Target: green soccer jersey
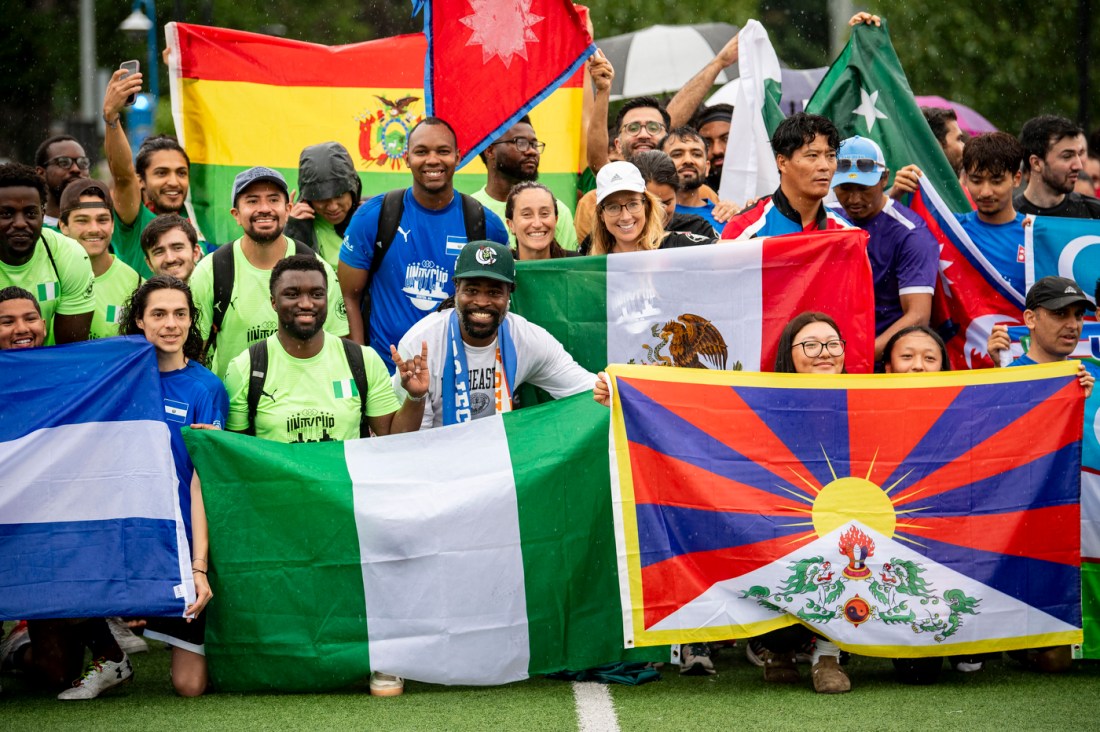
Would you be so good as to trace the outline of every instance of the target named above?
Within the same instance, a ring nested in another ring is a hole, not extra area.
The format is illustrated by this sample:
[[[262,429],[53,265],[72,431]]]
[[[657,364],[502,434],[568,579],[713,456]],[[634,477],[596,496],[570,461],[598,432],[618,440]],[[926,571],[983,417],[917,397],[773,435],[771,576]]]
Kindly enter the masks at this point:
[[[576,251],[578,244],[577,237],[572,214],[569,208],[561,201],[555,198],[558,219],[554,233],[555,239],[562,248],[569,251]],[[506,202],[497,201],[487,193],[487,189],[484,187],[471,196],[500,218],[502,222],[506,221],[505,216]],[[514,249],[517,245],[514,233],[509,228],[509,245]]]
[[[103,275],[95,278],[95,311],[91,325],[90,338],[95,339],[117,336],[122,311],[135,290],[141,283],[142,279],[135,271],[115,256],[111,265]]]
[[[145,228],[157,215],[142,204],[139,208],[137,217],[131,225],[124,224],[114,213],[114,231],[111,242],[113,252],[144,279],[152,278],[153,274],[149,268],[140,241],[141,234]],[[204,254],[208,251],[205,242],[200,240],[199,245]]]
[[[287,443],[349,440],[359,438],[361,400],[340,338],[326,332],[324,347],[315,357],[302,359],[289,356],[275,335],[267,338],[268,368],[255,419],[256,437]],[[386,366],[371,347],[362,347],[368,387],[366,412],[371,418],[397,412],[400,405],[394,392]],[[248,428],[247,397],[250,374],[250,357],[247,351],[238,355],[228,367],[225,381],[230,400],[227,430],[244,431]]]
[[[55,344],[53,323],[54,315],[76,315],[90,312],[95,309],[94,278],[89,258],[83,247],[74,240],[50,229],[43,228],[31,259],[18,267],[0,262],[0,287],[17,286],[30,291],[38,300],[47,329],[46,345]]]
[[[241,239],[226,246],[233,246],[234,268],[234,281],[229,306],[223,320],[211,358],[210,369],[224,381],[228,364],[251,344],[275,333],[277,329],[276,315],[272,307],[269,287],[271,271],[258,269],[249,262],[241,250]],[[211,255],[200,260],[189,282],[199,315],[198,323],[202,338],[209,339],[214,301],[213,265],[215,258]],[[332,268],[324,264],[328,281],[328,311],[324,329],[337,336],[346,336],[349,331],[342,294]],[[287,257],[295,253],[294,243],[284,237]]]
[[[313,221],[314,233],[321,258],[335,270],[338,266],[340,249],[342,244],[342,238],[336,232],[334,226],[322,217],[318,215]]]

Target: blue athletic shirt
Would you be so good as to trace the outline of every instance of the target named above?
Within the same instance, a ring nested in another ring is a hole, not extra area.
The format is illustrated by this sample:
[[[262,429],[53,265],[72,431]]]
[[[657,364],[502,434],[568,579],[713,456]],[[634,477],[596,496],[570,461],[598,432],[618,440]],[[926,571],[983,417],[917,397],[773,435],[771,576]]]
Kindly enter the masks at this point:
[[[1024,230],[1022,224],[1025,215],[1018,212],[1014,221],[997,225],[985,223],[978,218],[978,212],[974,211],[966,214],[956,214],[959,222],[981,252],[1008,283],[1014,289],[1022,296],[1027,292],[1025,275],[1024,252]]]
[[[170,430],[173,458],[177,475],[180,506],[189,544],[192,544],[191,507],[191,479],[194,469],[183,439],[181,429],[192,424],[211,424],[223,428],[229,411],[228,396],[223,383],[210,371],[194,361],[189,361],[183,369],[161,373],[164,408],[163,418]]]
[[[467,242],[461,200],[457,193],[445,209],[429,210],[416,201],[410,188],[404,193],[404,211],[392,244],[370,285],[371,310],[369,328],[369,343],[382,358],[391,374],[395,370],[390,355],[390,344],[396,345],[411,326],[436,309],[441,302],[454,294],[453,274],[457,255]],[[340,252],[340,261],[361,270],[369,270],[374,254],[383,196],[377,195],[358,208],[347,229]],[[497,215],[485,208],[486,238],[504,244],[508,242],[507,230]]]
[[[713,215],[714,203],[708,200],[704,200],[704,206],[691,207],[680,204],[676,204],[675,211],[677,213],[697,215],[704,219],[714,228],[716,232],[721,231],[724,225],[719,224]]]

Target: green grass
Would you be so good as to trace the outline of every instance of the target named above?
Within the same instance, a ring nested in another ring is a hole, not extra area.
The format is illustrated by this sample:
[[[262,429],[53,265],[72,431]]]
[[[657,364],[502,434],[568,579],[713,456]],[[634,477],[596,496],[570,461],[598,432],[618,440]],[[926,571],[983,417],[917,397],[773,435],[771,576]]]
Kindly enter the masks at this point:
[[[1070,674],[1045,676],[1025,671],[1011,661],[993,662],[982,673],[965,675],[945,670],[937,686],[912,688],[894,682],[889,660],[856,657],[848,667],[855,691],[836,697],[815,696],[803,665],[804,685],[785,687],[764,684],[760,670],[746,662],[740,648],[723,650],[715,659],[720,674],[714,677],[680,677],[671,666],[661,681],[638,687],[611,687],[622,730],[675,730],[689,727],[705,732],[729,729],[760,730],[1003,730],[1095,730],[1100,724],[1100,662],[1077,662]],[[0,705],[0,729],[39,730],[143,730],[274,729],[483,730],[576,730],[573,696],[569,683],[540,679],[494,688],[445,687],[409,682],[402,698],[372,699],[364,686],[327,694],[211,694],[195,700],[175,697],[168,679],[169,654],[154,643],[154,651],[134,657],[135,681],[94,701],[61,703],[51,694],[30,689],[20,677],[4,676]]]

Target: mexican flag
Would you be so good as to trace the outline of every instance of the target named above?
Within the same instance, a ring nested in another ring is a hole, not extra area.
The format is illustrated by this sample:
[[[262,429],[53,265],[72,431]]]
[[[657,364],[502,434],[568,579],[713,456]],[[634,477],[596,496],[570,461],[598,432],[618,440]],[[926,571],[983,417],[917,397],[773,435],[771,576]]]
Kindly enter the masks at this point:
[[[238,238],[240,231],[229,215],[233,179],[239,171],[262,164],[283,173],[292,191],[297,188],[298,161],[302,148],[326,141],[338,141],[350,152],[362,179],[364,197],[411,185],[411,177],[403,159],[408,131],[426,115],[424,81],[426,42],[424,34],[411,34],[340,46],[328,46],[234,30],[170,22],[166,27],[172,107],[176,133],[192,159],[190,204],[193,218],[210,241],[220,244]],[[540,165],[540,178],[562,201],[575,201],[577,172],[581,169],[581,137],[582,75],[579,71],[554,88],[547,87],[530,115],[540,140],[548,143]],[[454,175],[455,188],[472,194],[485,184],[485,165],[476,157]],[[259,109],[272,116],[270,123],[258,124],[253,115]]]
[[[514,311],[547,329],[586,368],[595,372],[611,362],[753,371],[772,370],[781,331],[789,320],[803,311],[822,311],[835,318],[847,343],[846,368],[852,372],[871,372],[873,361],[874,311],[872,275],[866,253],[867,232],[851,229],[739,241],[664,250],[517,263],[517,286],[511,300]]]
[[[609,411],[587,395],[456,426],[382,438],[291,446],[226,432],[190,431],[185,438],[201,479],[209,524],[213,601],[208,609],[206,649],[214,682],[225,691],[333,689],[360,681],[376,670],[430,683],[482,685],[501,684],[564,669],[580,670],[619,660],[669,660],[668,649],[624,650],[608,463]]]
[[[720,187],[720,198],[740,203],[772,194],[779,187],[779,176],[770,142],[771,136],[784,117],[779,103],[782,95],[781,72],[779,61],[765,29],[758,21],[751,18],[739,32],[739,81]]]
[[[806,112],[826,116],[838,127],[842,140],[855,135],[873,139],[882,148],[888,168],[893,172],[915,162],[932,181],[952,211],[963,212],[972,210],[951,167],[919,108],[889,37],[887,23],[883,19],[881,27],[858,25],[852,28],[850,40],[828,71],[807,106]]]

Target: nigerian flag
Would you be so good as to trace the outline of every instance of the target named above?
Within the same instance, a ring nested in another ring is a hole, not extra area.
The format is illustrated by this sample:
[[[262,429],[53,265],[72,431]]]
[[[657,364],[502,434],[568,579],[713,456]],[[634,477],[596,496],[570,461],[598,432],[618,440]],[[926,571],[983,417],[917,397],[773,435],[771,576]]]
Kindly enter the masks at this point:
[[[668,649],[624,650],[608,463],[609,412],[586,395],[465,424],[404,435],[340,442],[287,445],[220,431],[189,431],[185,437],[201,479],[210,529],[211,581],[214,597],[209,607],[206,649],[214,682],[224,691],[333,689],[366,678],[372,669],[422,681],[447,684],[500,684],[563,669],[583,669],[620,660],[669,660]]]
[[[826,116],[836,124],[843,139],[856,135],[874,139],[882,148],[888,168],[893,172],[913,162],[927,175],[952,211],[963,212],[972,210],[948,161],[919,108],[889,37],[886,21],[880,27],[860,24],[852,28],[850,40],[828,71],[807,105],[806,112]]]

